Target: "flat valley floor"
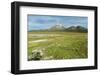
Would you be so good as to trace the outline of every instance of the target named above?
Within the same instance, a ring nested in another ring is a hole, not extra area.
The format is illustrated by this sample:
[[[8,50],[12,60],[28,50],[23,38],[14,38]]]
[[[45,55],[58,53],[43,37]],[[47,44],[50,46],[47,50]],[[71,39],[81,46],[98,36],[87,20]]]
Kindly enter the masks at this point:
[[[87,39],[88,41],[87,36],[88,38],[87,33],[71,32],[51,32],[47,31],[47,32],[32,31],[33,32],[28,32],[28,60],[54,60],[69,59],[79,59],[88,58],[88,46],[87,48],[88,44],[87,42]],[[36,51],[40,52],[39,55],[36,56],[39,56],[39,59],[35,59],[34,57],[35,57],[33,53],[37,52]]]

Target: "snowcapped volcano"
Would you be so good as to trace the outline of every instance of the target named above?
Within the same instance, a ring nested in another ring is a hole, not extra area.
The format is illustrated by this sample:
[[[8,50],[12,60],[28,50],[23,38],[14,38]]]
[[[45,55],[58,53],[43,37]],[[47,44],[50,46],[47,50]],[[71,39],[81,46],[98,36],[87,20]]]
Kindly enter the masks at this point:
[[[65,25],[60,24],[58,24],[53,26],[49,29],[52,30],[64,30],[67,29],[63,26]]]

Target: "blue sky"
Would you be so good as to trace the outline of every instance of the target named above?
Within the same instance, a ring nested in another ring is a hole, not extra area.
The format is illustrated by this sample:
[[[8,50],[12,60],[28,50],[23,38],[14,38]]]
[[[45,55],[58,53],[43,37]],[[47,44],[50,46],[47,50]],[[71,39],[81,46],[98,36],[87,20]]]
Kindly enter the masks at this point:
[[[47,29],[55,25],[60,23],[61,24],[62,24],[66,27],[75,26],[79,25],[87,28],[88,24],[88,17],[73,16],[51,16],[47,15],[49,16],[45,15],[29,15],[27,16],[28,20],[28,31],[33,30],[38,30]]]

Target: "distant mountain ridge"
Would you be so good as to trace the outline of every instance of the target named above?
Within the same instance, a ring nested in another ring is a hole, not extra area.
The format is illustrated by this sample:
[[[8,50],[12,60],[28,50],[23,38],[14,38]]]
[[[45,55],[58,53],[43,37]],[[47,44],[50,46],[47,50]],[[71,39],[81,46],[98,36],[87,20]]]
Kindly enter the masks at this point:
[[[87,32],[87,28],[86,28],[82,26],[78,26],[80,25],[75,26],[65,27],[64,25],[60,24],[59,25],[55,25],[50,28],[49,27],[49,31],[68,31],[72,32],[70,31],[75,32]]]
[[[80,25],[76,26],[71,26],[67,28],[66,27],[66,31],[79,32],[87,32],[87,28],[86,28],[82,26],[78,26]]]
[[[84,27],[79,25],[75,26],[73,26],[65,27],[65,26],[61,24],[56,24],[58,25],[53,25],[53,26],[47,29],[37,30],[32,30],[35,31],[60,31],[73,32],[87,32],[87,28]]]

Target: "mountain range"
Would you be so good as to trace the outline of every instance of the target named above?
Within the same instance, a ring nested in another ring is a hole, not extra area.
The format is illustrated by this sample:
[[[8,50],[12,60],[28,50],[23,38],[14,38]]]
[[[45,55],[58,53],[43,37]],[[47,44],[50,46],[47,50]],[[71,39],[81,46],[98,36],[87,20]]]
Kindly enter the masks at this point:
[[[50,31],[68,31],[72,32],[70,31],[75,32],[87,32],[87,28],[86,28],[82,26],[78,26],[80,25],[75,26],[65,27],[64,25],[60,24],[59,25],[55,25],[48,29]]]
[[[80,25],[78,25],[66,27],[65,26],[61,24],[56,24],[58,25],[54,25],[47,29],[44,29],[40,30],[42,29],[38,30],[30,30],[33,31],[51,31],[49,32],[54,31],[60,31],[73,32],[87,32],[88,31],[87,28],[84,27]]]

